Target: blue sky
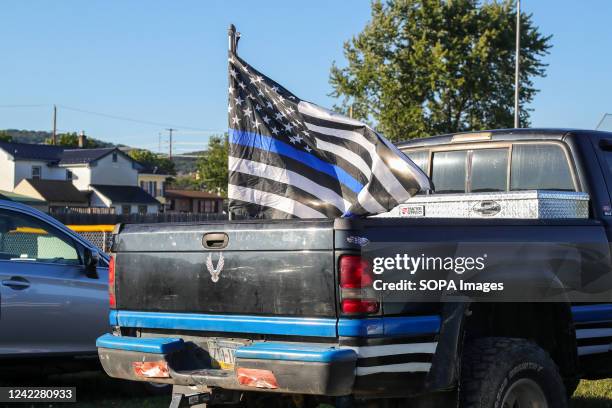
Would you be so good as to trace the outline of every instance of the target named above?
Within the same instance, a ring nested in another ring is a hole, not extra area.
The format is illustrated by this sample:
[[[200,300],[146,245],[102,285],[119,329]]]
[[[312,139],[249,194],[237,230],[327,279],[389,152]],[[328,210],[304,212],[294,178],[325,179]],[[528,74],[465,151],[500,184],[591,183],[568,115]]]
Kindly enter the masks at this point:
[[[243,34],[238,53],[247,61],[304,99],[329,107],[334,104],[328,79],[330,64],[335,60],[343,64],[342,43],[361,30],[370,17],[370,2],[345,0],[294,2],[270,0],[260,2],[238,1],[87,1],[5,0],[0,3],[0,56],[0,128],[49,130],[51,126],[51,104],[59,104],[58,127],[61,131],[80,131],[104,140],[158,150],[158,134],[171,125],[178,129],[175,139],[178,152],[203,148],[210,132],[222,132],[226,127],[226,75],[227,27],[232,21]],[[605,0],[582,2],[566,0],[523,0],[523,9],[534,14],[534,19],[544,33],[553,35],[553,48],[545,60],[549,65],[547,78],[537,79],[536,86],[541,90],[532,105],[532,126],[594,128],[605,112],[612,112],[612,27],[608,21],[612,11],[612,2]],[[149,125],[81,112],[88,111],[153,122]],[[36,105],[9,108],[15,105]]]

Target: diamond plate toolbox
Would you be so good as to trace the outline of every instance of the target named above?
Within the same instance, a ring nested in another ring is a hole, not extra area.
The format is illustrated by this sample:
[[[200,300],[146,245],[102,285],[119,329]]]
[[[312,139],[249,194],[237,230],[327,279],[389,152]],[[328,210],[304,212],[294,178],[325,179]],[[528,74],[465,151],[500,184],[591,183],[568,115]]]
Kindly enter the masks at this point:
[[[419,195],[396,207],[389,212],[378,215],[378,217],[435,218],[493,218],[516,219],[547,219],[588,218],[589,212],[589,195],[581,192],[573,192],[542,190],[525,191],[455,194],[441,194]]]

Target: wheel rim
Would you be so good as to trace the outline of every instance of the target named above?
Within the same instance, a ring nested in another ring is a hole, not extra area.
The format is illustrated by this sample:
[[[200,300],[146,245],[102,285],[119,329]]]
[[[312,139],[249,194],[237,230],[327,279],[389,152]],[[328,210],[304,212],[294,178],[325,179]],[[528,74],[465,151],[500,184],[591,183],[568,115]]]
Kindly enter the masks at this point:
[[[502,403],[502,408],[548,408],[548,404],[545,396],[540,386],[532,379],[524,378],[513,383],[509,389],[505,393]]]

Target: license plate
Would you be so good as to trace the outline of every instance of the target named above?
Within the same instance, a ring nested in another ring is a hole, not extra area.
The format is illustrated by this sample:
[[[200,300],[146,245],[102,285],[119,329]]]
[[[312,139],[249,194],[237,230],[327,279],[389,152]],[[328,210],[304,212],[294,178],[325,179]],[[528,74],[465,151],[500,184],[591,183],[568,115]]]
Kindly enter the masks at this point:
[[[208,351],[211,357],[214,368],[220,368],[226,370],[233,370],[235,363],[235,352],[237,348],[244,345],[246,343],[235,341],[216,339],[210,339],[207,341]]]

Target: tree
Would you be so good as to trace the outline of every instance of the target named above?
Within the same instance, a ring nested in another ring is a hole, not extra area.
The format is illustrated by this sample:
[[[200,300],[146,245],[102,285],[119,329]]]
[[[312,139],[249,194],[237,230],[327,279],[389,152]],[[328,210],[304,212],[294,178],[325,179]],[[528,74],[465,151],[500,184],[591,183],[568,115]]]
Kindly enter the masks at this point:
[[[176,174],[174,162],[168,158],[163,157],[148,150],[142,149],[134,149],[130,150],[129,154],[133,159],[147,167],[153,169],[157,168],[159,174],[167,174],[174,175]]]
[[[386,3],[376,0],[372,4],[372,18],[362,32],[344,44],[344,52],[348,65],[342,69],[333,63],[329,80],[333,88],[332,96],[342,97],[342,105],[335,108],[346,113],[352,108],[353,117],[375,124],[378,130],[394,141],[437,134],[461,131],[513,127],[514,88],[515,10],[514,2],[509,0],[484,2],[476,0],[390,0]],[[546,65],[541,60],[550,50],[550,36],[543,36],[533,24],[531,15],[521,14],[521,54],[520,99],[521,107],[520,121],[523,126],[529,125],[529,110],[524,108],[539,90],[534,88],[533,77],[544,77]]]
[[[80,146],[78,142],[79,137],[76,132],[71,132],[69,133],[62,133],[57,135],[57,145],[60,146],[72,148],[76,148]],[[90,138],[86,138],[85,144],[84,148],[92,148],[103,147],[95,140]],[[45,144],[52,144],[52,138],[45,139]]]
[[[200,180],[208,190],[220,191],[224,196],[227,192],[228,178],[228,148],[229,146],[227,133],[223,136],[211,136],[208,143],[208,147],[206,153],[198,160],[198,173]]]
[[[0,141],[5,142],[11,142],[12,140],[12,138],[10,134],[7,133],[9,132],[2,130],[4,131],[0,131]]]

